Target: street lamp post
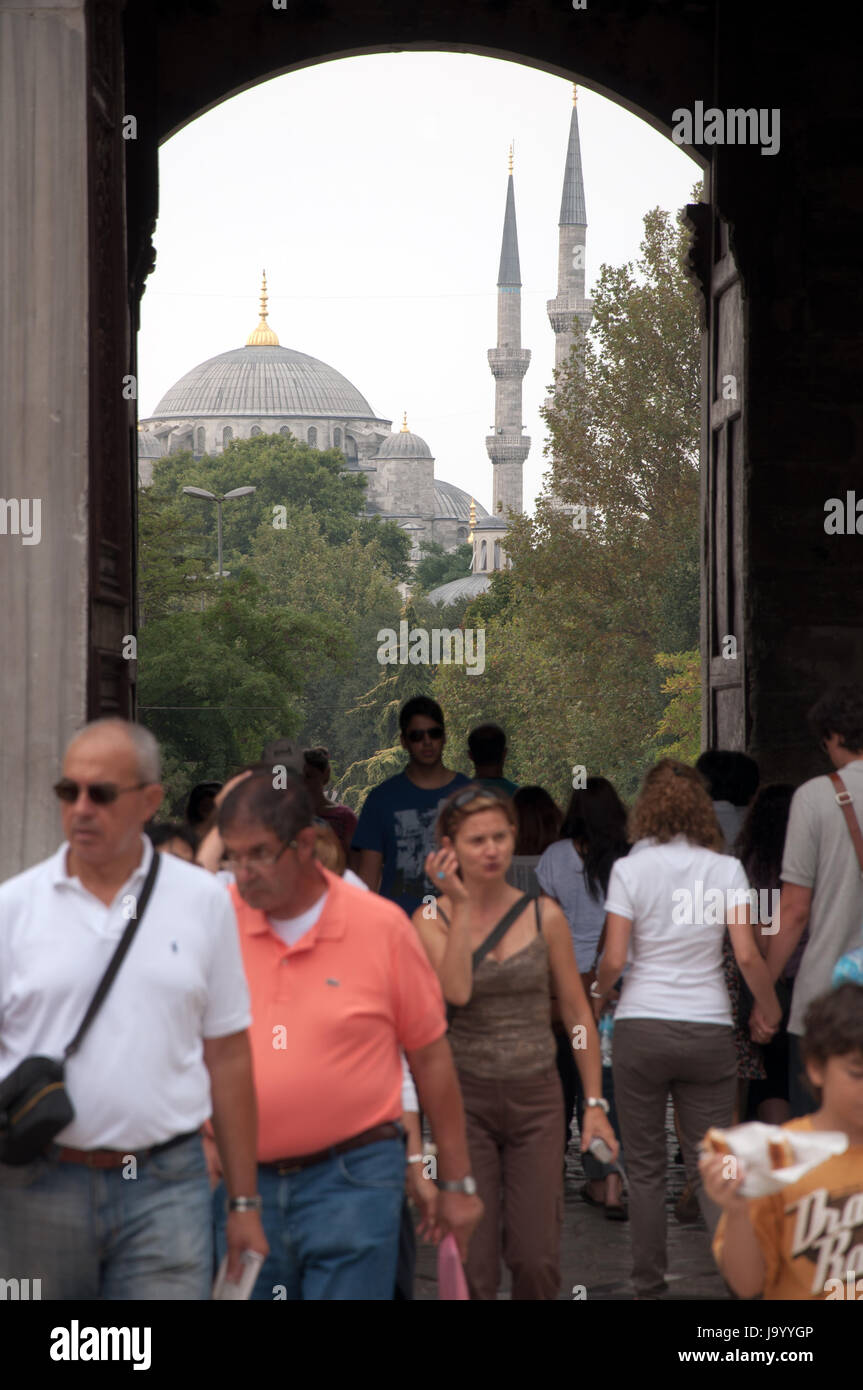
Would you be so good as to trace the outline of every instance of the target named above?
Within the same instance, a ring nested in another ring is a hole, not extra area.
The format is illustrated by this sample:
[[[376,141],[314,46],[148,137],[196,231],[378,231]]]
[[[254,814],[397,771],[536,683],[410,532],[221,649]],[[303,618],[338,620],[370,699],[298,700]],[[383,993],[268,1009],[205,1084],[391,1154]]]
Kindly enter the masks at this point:
[[[220,497],[204,489],[192,486],[188,486],[181,489],[184,494],[216,502],[217,512],[218,579],[224,578],[222,563],[222,502],[244,496],[256,493],[256,486],[246,486],[234,489]]]

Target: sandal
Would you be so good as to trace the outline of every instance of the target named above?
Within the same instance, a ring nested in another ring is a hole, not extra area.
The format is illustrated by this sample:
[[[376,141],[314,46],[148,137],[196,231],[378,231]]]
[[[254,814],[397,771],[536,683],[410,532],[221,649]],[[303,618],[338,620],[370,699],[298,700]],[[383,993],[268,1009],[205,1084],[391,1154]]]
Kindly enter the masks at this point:
[[[612,1204],[606,1203],[604,1205],[606,1220],[623,1222],[629,1219],[628,1208],[626,1202],[620,1202]]]
[[[580,1190],[580,1196],[587,1204],[606,1211],[606,1203],[597,1199],[589,1192],[589,1184],[585,1183]]]

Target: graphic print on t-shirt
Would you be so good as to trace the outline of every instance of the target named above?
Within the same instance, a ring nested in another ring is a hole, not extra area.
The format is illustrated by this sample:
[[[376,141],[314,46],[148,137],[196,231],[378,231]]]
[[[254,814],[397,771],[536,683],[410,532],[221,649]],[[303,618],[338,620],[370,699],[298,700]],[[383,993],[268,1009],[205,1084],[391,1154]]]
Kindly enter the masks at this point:
[[[828,1279],[846,1280],[846,1274],[863,1275],[863,1192],[857,1188],[838,1193],[821,1186],[786,1208],[786,1218],[796,1213],[790,1255],[793,1260],[807,1260],[814,1270],[810,1291],[813,1295],[822,1294]]]
[[[438,805],[420,812],[414,808],[394,811],[394,825],[396,845],[395,873],[390,893],[394,898],[410,895],[420,898],[429,891],[424,869],[425,860],[434,844],[434,828],[438,814]]]

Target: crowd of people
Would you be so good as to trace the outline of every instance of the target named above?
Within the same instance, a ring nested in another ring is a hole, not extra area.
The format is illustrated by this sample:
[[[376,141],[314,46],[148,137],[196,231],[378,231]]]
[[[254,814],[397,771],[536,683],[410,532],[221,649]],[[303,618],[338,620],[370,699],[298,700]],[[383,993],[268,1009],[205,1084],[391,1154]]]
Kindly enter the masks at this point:
[[[844,685],[826,693],[810,711],[810,728],[835,770],[801,784],[760,784],[757,763],[742,753],[710,749],[693,766],[665,757],[649,770],[630,809],[607,778],[590,775],[561,808],[547,790],[506,778],[507,738],[497,724],[480,724],[467,740],[473,778],[447,767],[445,715],[434,699],[416,696],[399,711],[406,768],[369,791],[358,814],[331,797],[328,750],[278,738],[230,781],[198,783],[175,820],[162,819],[159,746],[147,729],[114,718],[92,722],[70,742],[56,787],[65,839],[55,855],[0,885],[0,1278],[38,1270],[46,1299],[207,1299],[222,1258],[233,1282],[256,1255],[255,1300],[412,1299],[416,1240],[455,1237],[473,1300],[496,1300],[504,1261],[515,1300],[558,1297],[565,1155],[577,1124],[585,1203],[630,1226],[634,1297],[655,1300],[667,1294],[667,1125],[670,1105],[687,1182],[675,1216],[706,1223],[720,1273],[737,1297],[826,1298],[837,1270],[863,1274],[863,688]],[[745,1177],[702,1149],[705,1133],[753,1119],[790,1133],[840,1132],[848,1146],[775,1195],[747,1199],[739,1190]],[[836,1210],[840,1235],[828,1259],[813,1223],[804,1239],[793,1213],[808,1200]],[[44,1062],[62,1059],[46,1100]]]

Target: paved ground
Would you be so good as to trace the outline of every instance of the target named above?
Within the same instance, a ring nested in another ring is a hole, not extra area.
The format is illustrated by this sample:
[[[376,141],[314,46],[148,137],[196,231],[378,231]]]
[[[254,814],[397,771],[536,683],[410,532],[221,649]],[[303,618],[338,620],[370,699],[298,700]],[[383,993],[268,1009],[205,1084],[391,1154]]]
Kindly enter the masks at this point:
[[[588,1300],[612,1301],[633,1299],[628,1223],[609,1222],[601,1211],[587,1205],[579,1195],[584,1180],[576,1140],[572,1140],[566,1163],[564,1227],[562,1245],[562,1277],[561,1300],[571,1300],[573,1285],[584,1285]],[[672,1161],[677,1147],[669,1108],[667,1120],[667,1137],[669,1157],[667,1211],[669,1301],[728,1300],[728,1295],[714,1264],[705,1227],[700,1217],[694,1225],[679,1225],[672,1211],[685,1182],[684,1169]],[[436,1256],[429,1246],[419,1245],[415,1294],[418,1300],[437,1299]],[[499,1298],[509,1299],[509,1275],[504,1268]]]

